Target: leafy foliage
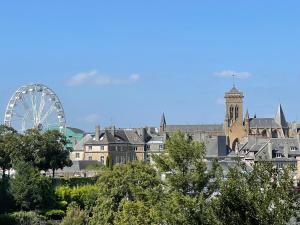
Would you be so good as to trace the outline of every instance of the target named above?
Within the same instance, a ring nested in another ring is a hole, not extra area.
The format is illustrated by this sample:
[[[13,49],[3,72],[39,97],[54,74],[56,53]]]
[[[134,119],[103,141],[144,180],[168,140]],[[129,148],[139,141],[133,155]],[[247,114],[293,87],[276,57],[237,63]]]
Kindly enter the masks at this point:
[[[122,209],[123,203],[126,208],[128,206],[123,202],[130,201],[141,201],[150,206],[155,205],[159,201],[162,190],[160,185],[161,181],[156,172],[150,165],[144,162],[135,161],[125,165],[118,165],[114,167],[112,171],[105,171],[103,175],[99,179],[98,184],[97,182],[98,194],[97,205],[94,207],[90,224],[114,224],[116,213]]]
[[[13,213],[9,214],[6,214],[0,215],[0,224],[7,225],[41,225],[45,224],[45,218],[35,212],[31,211],[28,212],[22,211]]]
[[[19,140],[19,136],[16,131],[12,128],[4,125],[0,125],[0,168],[1,168],[3,172],[2,176],[4,179],[5,173],[5,171],[10,169],[12,166],[12,153],[17,151],[19,148],[20,141]]]
[[[42,142],[43,147],[41,151],[39,152],[40,164],[39,166],[41,170],[42,169],[46,171],[51,168],[53,176],[54,177],[55,170],[59,169],[63,169],[66,166],[71,166],[72,162],[69,157],[69,154],[72,149],[66,148],[68,142],[67,141],[66,137],[57,130],[48,130],[42,135],[43,139],[43,144]]]
[[[66,216],[61,223],[61,225],[83,225],[87,224],[87,217],[86,213],[82,210],[81,210],[79,206],[74,203],[72,203],[68,208]]]
[[[276,168],[269,162],[262,162],[262,161],[255,164],[252,171],[248,171],[243,165],[230,169],[227,180],[223,181],[220,190],[221,194],[215,201],[216,206],[215,211],[223,224],[233,224],[250,225],[254,224],[261,225],[275,225],[285,224],[289,221],[293,214],[293,207],[297,196],[292,190],[294,186],[290,177],[291,171],[288,167],[282,170]]]
[[[72,202],[76,202],[81,208],[85,208],[86,210],[90,210],[95,204],[97,197],[97,192],[98,188],[94,185],[85,185],[83,186],[71,187],[65,186],[61,186],[56,189],[55,193],[59,200],[61,201],[65,201],[69,204]]]
[[[16,177],[10,181],[10,191],[15,200],[17,204],[20,208],[25,210],[36,209],[43,209],[51,206],[54,201],[54,197],[51,180],[49,178],[40,176],[39,171],[35,168],[29,163],[23,162],[19,162],[16,168]]]

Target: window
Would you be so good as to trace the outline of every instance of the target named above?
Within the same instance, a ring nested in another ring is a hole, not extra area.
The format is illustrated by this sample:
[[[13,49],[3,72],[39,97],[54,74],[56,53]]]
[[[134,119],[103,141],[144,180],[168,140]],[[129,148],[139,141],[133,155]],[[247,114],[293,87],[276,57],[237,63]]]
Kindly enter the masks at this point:
[[[236,120],[239,116],[239,109],[237,105],[235,107],[235,118]]]
[[[92,160],[92,156],[90,156],[89,155],[88,160]]]
[[[148,151],[150,149],[150,145],[147,145],[146,149],[147,147]]]
[[[159,145],[159,149],[161,150],[165,147],[163,145]]]
[[[88,146],[88,150],[91,151],[92,150],[92,146],[90,146],[92,145]]]
[[[80,158],[80,153],[76,153],[75,156],[76,159]]]
[[[101,150],[104,150],[104,146],[102,144],[100,147]]]
[[[281,158],[282,154],[281,156],[281,153],[276,153],[275,156],[276,154],[276,158]]]
[[[137,151],[139,149],[136,147],[134,147],[134,151]]]
[[[230,113],[229,117],[231,117],[228,119],[232,120],[233,118],[233,113],[234,109],[233,106],[230,106]]]
[[[117,151],[121,151],[122,149],[122,147],[121,146],[117,146]]]
[[[291,146],[290,149],[292,151],[296,151],[298,148],[295,146]]]

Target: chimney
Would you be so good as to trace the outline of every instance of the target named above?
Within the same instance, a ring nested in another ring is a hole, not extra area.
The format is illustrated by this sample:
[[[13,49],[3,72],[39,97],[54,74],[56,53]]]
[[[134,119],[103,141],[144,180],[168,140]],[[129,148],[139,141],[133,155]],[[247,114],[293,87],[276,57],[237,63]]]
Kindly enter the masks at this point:
[[[100,125],[97,125],[95,131],[95,141],[99,141],[100,139]]]

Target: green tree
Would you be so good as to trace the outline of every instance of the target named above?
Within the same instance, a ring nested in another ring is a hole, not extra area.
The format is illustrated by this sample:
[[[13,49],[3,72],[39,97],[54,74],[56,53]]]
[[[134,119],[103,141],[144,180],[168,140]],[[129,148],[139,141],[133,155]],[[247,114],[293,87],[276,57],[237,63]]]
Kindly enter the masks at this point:
[[[166,175],[166,184],[171,191],[176,191],[182,193],[183,195],[196,196],[204,191],[202,190],[208,187],[209,179],[217,178],[219,173],[217,173],[220,168],[217,164],[213,164],[215,165],[211,171],[207,171],[206,163],[204,159],[205,155],[205,144],[197,142],[188,140],[182,132],[176,132],[171,138],[166,141],[166,150],[165,154],[159,155],[154,155],[153,158],[160,172]]]
[[[215,212],[223,224],[234,225],[232,224],[249,225],[282,225],[287,223],[294,213],[295,198],[298,196],[293,191],[293,184],[291,176],[291,171],[288,167],[282,170],[275,167],[269,162],[259,161],[261,162],[256,162],[252,170],[250,172],[241,162],[236,168],[231,168],[226,180],[222,181],[220,192],[220,196],[214,200],[215,208]]]
[[[154,168],[153,168],[147,163],[138,161],[134,161],[124,165],[118,165],[114,166],[113,170],[107,170],[100,177],[97,184],[98,190],[98,194],[97,205],[93,209],[92,213],[93,215],[90,221],[90,225],[109,224],[114,224],[115,217],[118,212],[122,210],[122,206],[127,201],[138,201],[143,202],[149,206],[153,206],[157,204],[161,198],[162,192],[161,182]]]
[[[66,147],[68,142],[67,141],[66,136],[57,130],[47,130],[42,136],[43,142],[43,146],[37,157],[41,160],[39,165],[40,169],[42,169],[46,171],[51,168],[53,177],[54,177],[55,173],[55,170],[59,169],[63,169],[66,166],[71,166],[72,162],[69,157],[70,152],[72,149]]]
[[[18,135],[16,131],[12,128],[4,125],[0,125],[0,167],[2,170],[2,178],[6,177],[5,176],[5,171],[10,169],[12,166],[12,157],[13,153],[18,151],[20,147],[20,140]]]
[[[39,209],[44,209],[52,206],[52,204],[54,201],[54,192],[50,178],[40,176],[39,171],[34,167],[33,167],[31,163],[25,162],[20,162],[15,166],[16,174],[15,179],[10,179],[10,192],[19,207],[24,210]]]
[[[30,129],[26,131],[24,135],[20,136],[21,141],[21,145],[18,151],[13,152],[13,164],[17,164],[16,165],[20,162],[27,162],[38,168],[41,163],[41,159],[39,156],[40,152],[42,152],[43,148],[43,142],[44,144],[43,138],[39,131],[36,129]]]
[[[117,225],[141,225],[139,224],[147,225],[151,225],[156,224],[155,221],[153,214],[154,209],[153,209],[143,201],[138,200],[136,201],[132,201],[124,200],[120,205],[118,212],[117,212],[114,220],[114,224]]]
[[[180,132],[175,132],[166,142],[166,152],[161,155],[157,155],[153,157],[157,167],[161,173],[166,176],[164,184],[165,196],[161,204],[160,211],[162,212],[159,217],[162,219],[161,223],[166,224],[220,224],[214,214],[208,198],[218,189],[222,175],[222,171],[218,163],[214,162],[212,169],[208,171],[204,156],[205,158],[205,147],[203,143],[192,141],[187,139],[184,134]]]

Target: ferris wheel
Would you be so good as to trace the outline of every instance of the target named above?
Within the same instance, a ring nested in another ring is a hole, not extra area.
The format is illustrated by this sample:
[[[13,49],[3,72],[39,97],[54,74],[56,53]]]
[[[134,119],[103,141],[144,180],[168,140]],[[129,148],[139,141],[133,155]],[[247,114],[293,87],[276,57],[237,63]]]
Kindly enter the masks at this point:
[[[65,134],[65,126],[66,126],[64,110],[62,105],[58,97],[51,89],[44,85],[40,84],[32,84],[30,85],[22,86],[13,94],[8,103],[5,114],[4,120],[4,124],[13,128],[22,133],[29,129],[34,128],[38,129],[40,131],[52,129],[58,129]]]

